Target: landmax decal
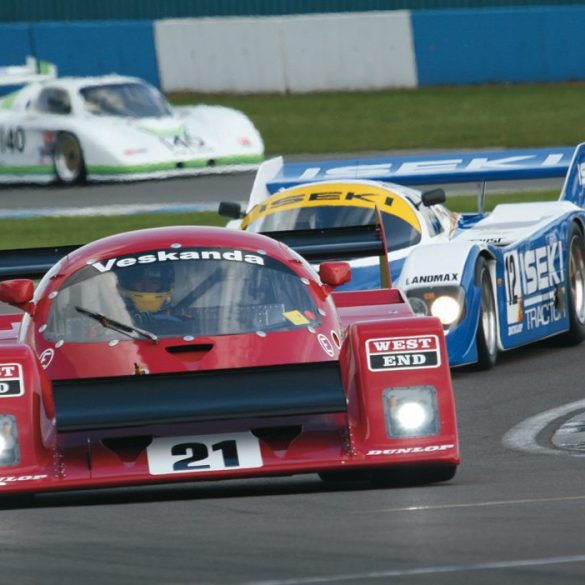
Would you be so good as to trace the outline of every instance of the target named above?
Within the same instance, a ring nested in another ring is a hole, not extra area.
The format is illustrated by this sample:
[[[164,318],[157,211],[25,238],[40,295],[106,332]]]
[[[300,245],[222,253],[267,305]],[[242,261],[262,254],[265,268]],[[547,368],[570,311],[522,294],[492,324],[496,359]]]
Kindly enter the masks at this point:
[[[239,250],[228,250],[224,251],[212,250],[186,250],[182,251],[156,251],[136,257],[111,258],[104,262],[95,262],[90,264],[100,272],[106,272],[110,271],[114,268],[122,268],[136,265],[137,264],[147,264],[155,262],[177,261],[190,260],[225,260],[253,264],[264,265],[264,260],[261,256],[253,254],[245,253]]]
[[[446,444],[442,445],[434,445],[423,447],[411,447],[376,450],[370,450],[365,454],[369,456],[390,455],[419,453],[425,453],[449,450],[456,446],[453,444]]]
[[[439,274],[427,275],[415,276],[411,278],[406,278],[406,285],[417,284],[430,284],[448,282],[458,281],[459,273],[447,273],[443,274]]]
[[[433,368],[441,365],[438,337],[434,335],[422,336],[386,338],[369,340],[365,343],[368,359],[368,366],[371,371]]]

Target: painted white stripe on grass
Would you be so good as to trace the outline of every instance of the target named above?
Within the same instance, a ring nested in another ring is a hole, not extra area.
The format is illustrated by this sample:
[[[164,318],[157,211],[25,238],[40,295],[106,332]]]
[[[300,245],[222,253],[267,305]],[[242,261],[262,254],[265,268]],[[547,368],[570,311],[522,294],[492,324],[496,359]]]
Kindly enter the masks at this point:
[[[542,430],[559,418],[564,417],[574,412],[585,409],[585,400],[579,400],[541,413],[525,420],[513,428],[505,434],[502,440],[503,445],[509,448],[531,453],[558,455],[584,456],[585,455],[546,447],[542,446],[537,443],[537,436]]]
[[[438,574],[509,569],[525,567],[534,567],[585,562],[585,555],[568,556],[491,562],[463,565],[450,565],[397,570],[380,571],[340,575],[323,576],[246,582],[239,585],[306,585],[322,583],[338,583],[348,581],[362,582],[365,580],[382,579],[423,575],[434,575]]]
[[[159,204],[143,204],[125,205],[119,204],[103,206],[26,209],[0,209],[0,219],[38,218],[39,217],[71,217],[94,216],[108,216],[146,214],[179,213],[213,211],[217,211],[219,204],[215,203],[180,204],[180,203],[163,205]]]

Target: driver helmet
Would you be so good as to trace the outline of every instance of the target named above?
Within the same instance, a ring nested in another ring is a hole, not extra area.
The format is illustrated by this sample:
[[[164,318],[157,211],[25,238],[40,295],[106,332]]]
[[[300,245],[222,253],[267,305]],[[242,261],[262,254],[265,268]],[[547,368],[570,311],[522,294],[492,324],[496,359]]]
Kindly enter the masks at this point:
[[[145,265],[137,265],[120,269],[118,273],[118,285],[121,296],[130,301],[136,310],[140,312],[158,312],[164,309],[170,302],[174,286],[174,271],[172,266],[167,264],[149,264]]]

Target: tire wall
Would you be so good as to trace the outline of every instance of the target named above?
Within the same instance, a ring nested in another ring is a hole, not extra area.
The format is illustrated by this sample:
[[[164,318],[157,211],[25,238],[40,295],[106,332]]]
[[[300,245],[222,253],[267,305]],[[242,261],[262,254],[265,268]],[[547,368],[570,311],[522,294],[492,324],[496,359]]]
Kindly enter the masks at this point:
[[[231,92],[242,93],[375,89],[462,84],[545,82],[585,80],[585,37],[582,33],[585,23],[585,6],[560,6],[555,7],[363,12],[295,16],[227,17],[164,20],[47,22],[0,25],[0,66],[23,64],[27,55],[57,64],[60,75],[95,75],[115,72],[141,77],[167,91]]]

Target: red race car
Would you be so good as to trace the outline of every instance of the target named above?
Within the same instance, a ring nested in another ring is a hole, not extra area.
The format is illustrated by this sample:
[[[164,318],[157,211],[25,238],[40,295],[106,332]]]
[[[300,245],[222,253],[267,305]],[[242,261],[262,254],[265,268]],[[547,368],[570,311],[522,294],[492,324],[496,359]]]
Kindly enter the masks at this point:
[[[351,277],[348,263],[324,262],[318,275],[296,251],[265,236],[210,227],[171,227],[123,233],[72,249],[11,251],[0,258],[1,274],[21,277],[0,282],[0,300],[24,311],[0,316],[0,493],[31,492],[185,481],[317,473],[326,481],[365,477],[381,484],[445,481],[452,478],[460,461],[452,387],[441,324],[434,318],[414,317],[402,293],[392,288],[370,291],[335,293],[333,289]],[[36,290],[30,278],[47,271]]]

